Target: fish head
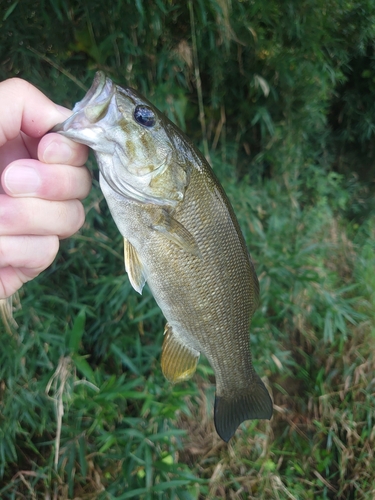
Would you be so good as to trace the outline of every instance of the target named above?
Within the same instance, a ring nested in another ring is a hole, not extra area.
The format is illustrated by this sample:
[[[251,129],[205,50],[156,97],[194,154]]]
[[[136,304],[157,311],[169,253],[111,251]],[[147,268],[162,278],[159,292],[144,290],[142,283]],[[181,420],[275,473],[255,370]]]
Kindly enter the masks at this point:
[[[130,88],[123,88],[115,84],[101,72],[97,72],[93,84],[83,99],[74,106],[72,116],[62,123],[53,128],[50,132],[57,132],[79,143],[85,144],[93,149],[97,159],[100,171],[106,182],[117,194],[140,202],[174,206],[183,199],[188,180],[187,169],[176,160],[175,147],[171,138],[172,125],[162,113],[136,91]]]

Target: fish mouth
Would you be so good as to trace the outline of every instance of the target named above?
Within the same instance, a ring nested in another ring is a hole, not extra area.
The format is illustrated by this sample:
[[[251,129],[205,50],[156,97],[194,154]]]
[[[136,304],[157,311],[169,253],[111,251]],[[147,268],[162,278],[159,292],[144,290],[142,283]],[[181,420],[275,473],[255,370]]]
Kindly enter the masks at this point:
[[[78,139],[77,134],[78,131],[89,127],[95,124],[104,117],[109,110],[110,105],[116,89],[115,85],[102,71],[98,71],[90,88],[82,100],[77,103],[73,109],[73,114],[65,121],[54,126],[49,132],[53,132],[60,133],[65,136],[72,139]]]
[[[104,72],[98,71],[95,75],[93,82],[90,88],[82,100],[77,103],[76,104],[73,109],[73,113],[79,111],[90,104],[90,101],[94,101],[100,98],[102,93],[108,95],[111,91],[112,86],[113,88],[113,83],[110,79],[105,76]],[[105,88],[107,85],[108,89]]]

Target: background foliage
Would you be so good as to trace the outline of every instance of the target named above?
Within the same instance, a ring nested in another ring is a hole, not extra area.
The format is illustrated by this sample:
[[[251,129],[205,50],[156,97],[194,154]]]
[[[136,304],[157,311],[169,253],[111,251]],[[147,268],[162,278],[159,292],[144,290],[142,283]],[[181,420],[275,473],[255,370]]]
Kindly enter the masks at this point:
[[[194,380],[171,388],[161,375],[159,360],[164,320],[147,288],[141,297],[132,290],[123,271],[122,242],[96,184],[86,202],[87,220],[80,234],[64,242],[54,265],[21,291],[21,305],[14,314],[20,327],[11,335],[1,331],[0,372],[0,498],[199,499],[373,499],[375,495],[374,452],[375,242],[374,197],[375,63],[374,58],[375,6],[373,1],[295,0],[282,1],[178,0],[92,1],[76,0],[3,0],[0,6],[0,79],[16,76],[27,79],[59,103],[71,107],[90,85],[96,70],[101,69],[117,82],[138,88],[183,129],[205,151],[229,195],[254,258],[261,285],[261,305],[254,318],[251,339],[255,363],[273,395],[276,411],[271,422],[246,422],[227,446],[215,434],[212,420],[213,372],[202,360]]]

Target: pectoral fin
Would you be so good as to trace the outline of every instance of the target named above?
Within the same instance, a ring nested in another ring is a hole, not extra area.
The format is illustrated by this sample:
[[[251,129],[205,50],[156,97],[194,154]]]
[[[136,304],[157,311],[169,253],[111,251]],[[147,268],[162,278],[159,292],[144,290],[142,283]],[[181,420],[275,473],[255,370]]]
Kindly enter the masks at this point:
[[[129,279],[131,284],[136,291],[141,294],[144,285],[146,281],[146,277],[143,266],[136,250],[132,244],[128,240],[124,238],[124,252],[125,268],[128,274]]]
[[[151,228],[158,231],[175,244],[181,248],[188,253],[201,258],[201,255],[196,241],[192,234],[179,222],[171,216],[165,211],[163,211],[163,215],[159,219]]]
[[[198,351],[184,344],[175,336],[171,327],[167,324],[164,331],[165,336],[162,351],[161,365],[164,376],[171,382],[174,383],[187,380],[194,374],[200,354]]]

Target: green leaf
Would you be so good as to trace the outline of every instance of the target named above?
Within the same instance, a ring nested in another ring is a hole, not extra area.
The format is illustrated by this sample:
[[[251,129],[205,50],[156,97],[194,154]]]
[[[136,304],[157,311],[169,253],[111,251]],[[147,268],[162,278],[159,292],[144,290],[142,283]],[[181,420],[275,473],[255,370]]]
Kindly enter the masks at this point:
[[[156,485],[153,487],[153,491],[165,491],[169,489],[175,488],[179,486],[182,486],[190,484],[190,480],[171,480],[171,481],[160,483]]]
[[[66,333],[66,342],[69,349],[70,353],[78,353],[79,348],[80,344],[84,331],[85,324],[86,318],[86,314],[83,308],[76,317],[74,321],[72,329]]]
[[[151,491],[147,488],[138,488],[136,489],[135,489],[117,497],[116,496],[116,500],[126,500],[128,499],[138,497],[136,498],[141,498],[140,495],[143,494],[148,493]]]
[[[77,369],[78,369],[87,380],[93,384],[97,383],[96,382],[95,379],[95,374],[91,367],[83,356],[73,355],[72,360]]]
[[[115,345],[113,345],[115,344],[111,345],[111,351],[113,352],[120,358],[124,365],[128,367],[134,374],[139,375],[140,375],[140,371],[138,369],[126,354],[122,351]]]
[[[81,472],[83,477],[86,477],[87,473],[88,463],[87,465],[86,454],[86,444],[84,436],[80,436],[78,443],[79,463],[81,468]]]
[[[19,2],[19,0],[17,0],[8,8],[3,17],[3,21],[6,21],[8,18],[12,13],[15,9],[17,5]]]

